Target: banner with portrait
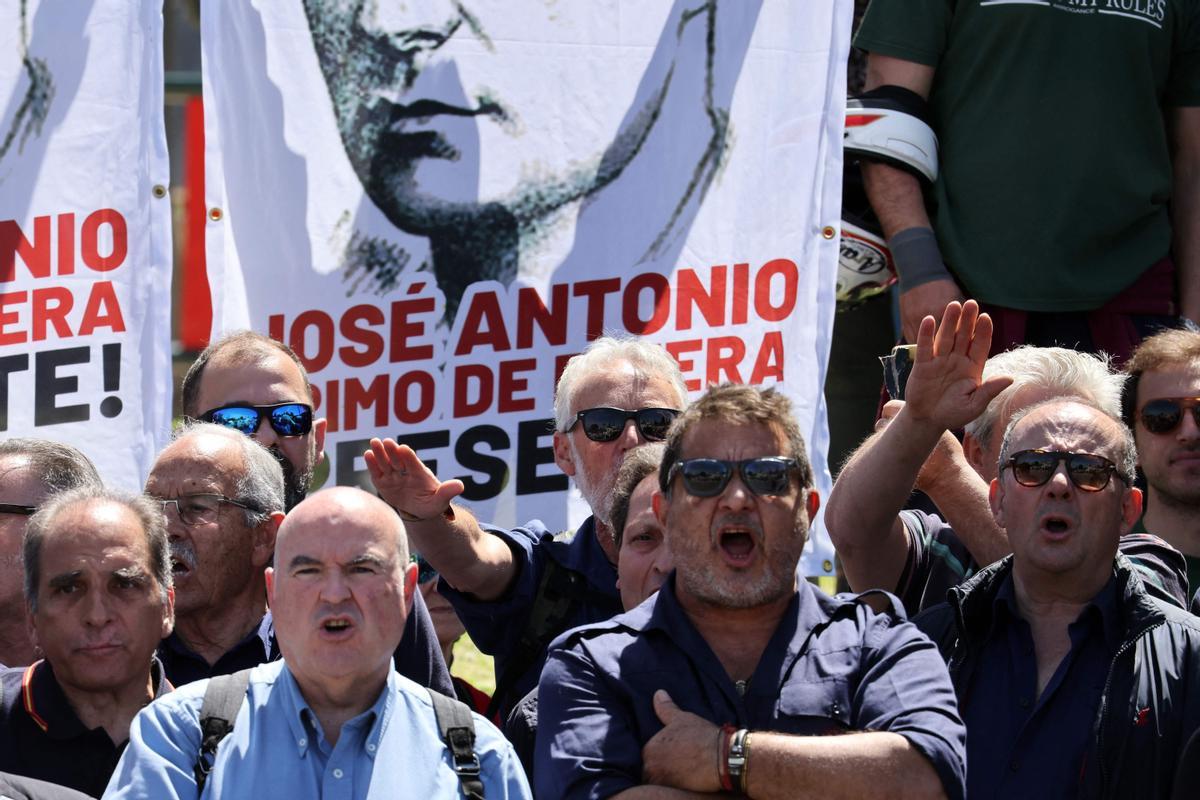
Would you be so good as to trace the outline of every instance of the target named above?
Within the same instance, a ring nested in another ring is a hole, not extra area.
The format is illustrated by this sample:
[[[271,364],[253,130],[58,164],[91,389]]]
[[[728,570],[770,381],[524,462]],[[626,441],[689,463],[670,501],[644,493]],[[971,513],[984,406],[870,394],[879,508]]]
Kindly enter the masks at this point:
[[[290,343],[309,368],[320,415],[328,417],[329,482],[370,485],[362,455],[370,436],[391,436],[414,447],[442,479],[460,477],[467,487],[464,498],[481,517],[506,526],[537,517],[551,527],[575,526],[587,513],[552,459],[553,386],[566,361],[602,333],[633,334],[661,343],[678,359],[693,395],[716,381],[780,384],[793,399],[818,472],[828,488],[823,383],[834,309],[845,72],[852,1],[797,3],[787,0],[482,0],[367,3],[350,0],[203,3],[208,268],[214,292],[214,334],[247,326]],[[821,535],[804,562],[808,572],[830,574],[832,549]]]
[[[96,463],[107,484],[139,490],[156,454],[169,435],[171,422],[171,199],[163,113],[162,0],[97,0],[88,4],[15,0],[0,6],[0,250],[0,438],[37,437],[76,445]]]

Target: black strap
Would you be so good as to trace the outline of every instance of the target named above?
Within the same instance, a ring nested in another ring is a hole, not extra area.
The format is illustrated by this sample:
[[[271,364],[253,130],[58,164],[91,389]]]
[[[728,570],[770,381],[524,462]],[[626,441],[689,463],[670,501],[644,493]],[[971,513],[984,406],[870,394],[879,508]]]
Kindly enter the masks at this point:
[[[212,771],[220,743],[233,729],[236,718],[247,693],[251,669],[247,669],[232,674],[219,676],[210,680],[205,690],[200,713],[200,721],[202,740],[194,770],[197,787],[197,796],[202,794],[208,777]]]
[[[480,762],[474,748],[475,740],[475,729],[471,710],[462,702],[431,690],[429,692],[441,737],[450,751],[452,767],[458,777],[465,800],[485,800]]]

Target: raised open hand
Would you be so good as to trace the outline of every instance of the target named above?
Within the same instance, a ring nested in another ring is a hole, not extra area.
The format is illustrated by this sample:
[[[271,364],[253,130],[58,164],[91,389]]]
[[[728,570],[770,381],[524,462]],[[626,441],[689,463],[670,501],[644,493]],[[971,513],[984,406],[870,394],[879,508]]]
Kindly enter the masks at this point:
[[[462,493],[465,487],[462,481],[456,479],[443,482],[423,463],[412,449],[389,438],[384,440],[373,438],[364,456],[372,481],[381,498],[398,511],[406,521],[419,521],[433,518],[443,514],[449,506],[452,499]]]
[[[978,304],[972,299],[962,304],[953,301],[945,307],[940,325],[929,315],[921,321],[917,337],[917,354],[905,391],[906,411],[913,420],[932,424],[944,430],[959,428],[977,417],[992,399],[1011,383],[1011,377],[995,377],[983,382],[982,373],[991,346],[992,322],[988,314],[980,314]]]

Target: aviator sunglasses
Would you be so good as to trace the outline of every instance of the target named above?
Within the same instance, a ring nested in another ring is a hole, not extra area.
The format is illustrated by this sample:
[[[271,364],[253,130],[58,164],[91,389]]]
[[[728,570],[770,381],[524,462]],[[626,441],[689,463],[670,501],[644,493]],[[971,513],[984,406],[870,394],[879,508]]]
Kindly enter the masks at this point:
[[[1185,409],[1190,410],[1195,423],[1200,428],[1200,397],[1190,398],[1161,398],[1150,401],[1144,405],[1139,413],[1140,418],[1145,429],[1152,434],[1164,434],[1172,432],[1181,423]]]
[[[569,432],[582,423],[584,433],[588,439],[598,442],[609,442],[618,438],[622,433],[628,420],[633,419],[638,430],[644,439],[659,441],[665,439],[671,424],[680,412],[674,409],[662,408],[645,408],[632,411],[607,407],[598,407],[578,412],[575,419],[564,432]]]
[[[1068,476],[1072,483],[1082,491],[1093,492],[1101,491],[1108,485],[1113,474],[1117,473],[1117,466],[1106,458],[1094,454],[1039,450],[1027,450],[1016,453],[1002,465],[1002,469],[1011,469],[1017,483],[1026,487],[1040,487],[1047,483],[1055,473],[1060,462],[1065,462]]]
[[[253,405],[241,403],[231,404],[207,411],[199,416],[201,421],[214,423],[237,430],[247,435],[254,435],[259,428],[265,414],[272,429],[277,435],[285,437],[301,436],[310,433],[312,426],[312,407],[306,404],[291,402],[269,405]]]
[[[668,486],[678,473],[682,478],[684,487],[689,494],[699,497],[713,497],[722,493],[732,478],[735,470],[739,473],[745,486],[756,495],[765,496],[785,494],[788,490],[791,472],[799,467],[798,459],[779,457],[762,457],[737,461],[706,458],[696,458],[677,461],[671,468],[668,475]]]

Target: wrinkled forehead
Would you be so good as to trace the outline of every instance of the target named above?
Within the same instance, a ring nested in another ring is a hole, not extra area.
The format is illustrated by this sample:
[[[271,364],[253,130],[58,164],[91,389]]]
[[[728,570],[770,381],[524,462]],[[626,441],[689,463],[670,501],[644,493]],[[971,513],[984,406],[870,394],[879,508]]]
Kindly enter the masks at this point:
[[[1032,449],[1046,449],[1093,453],[1113,459],[1121,438],[1118,423],[1096,409],[1074,403],[1054,403],[1037,408],[1017,422],[1013,429],[1009,453]]]

